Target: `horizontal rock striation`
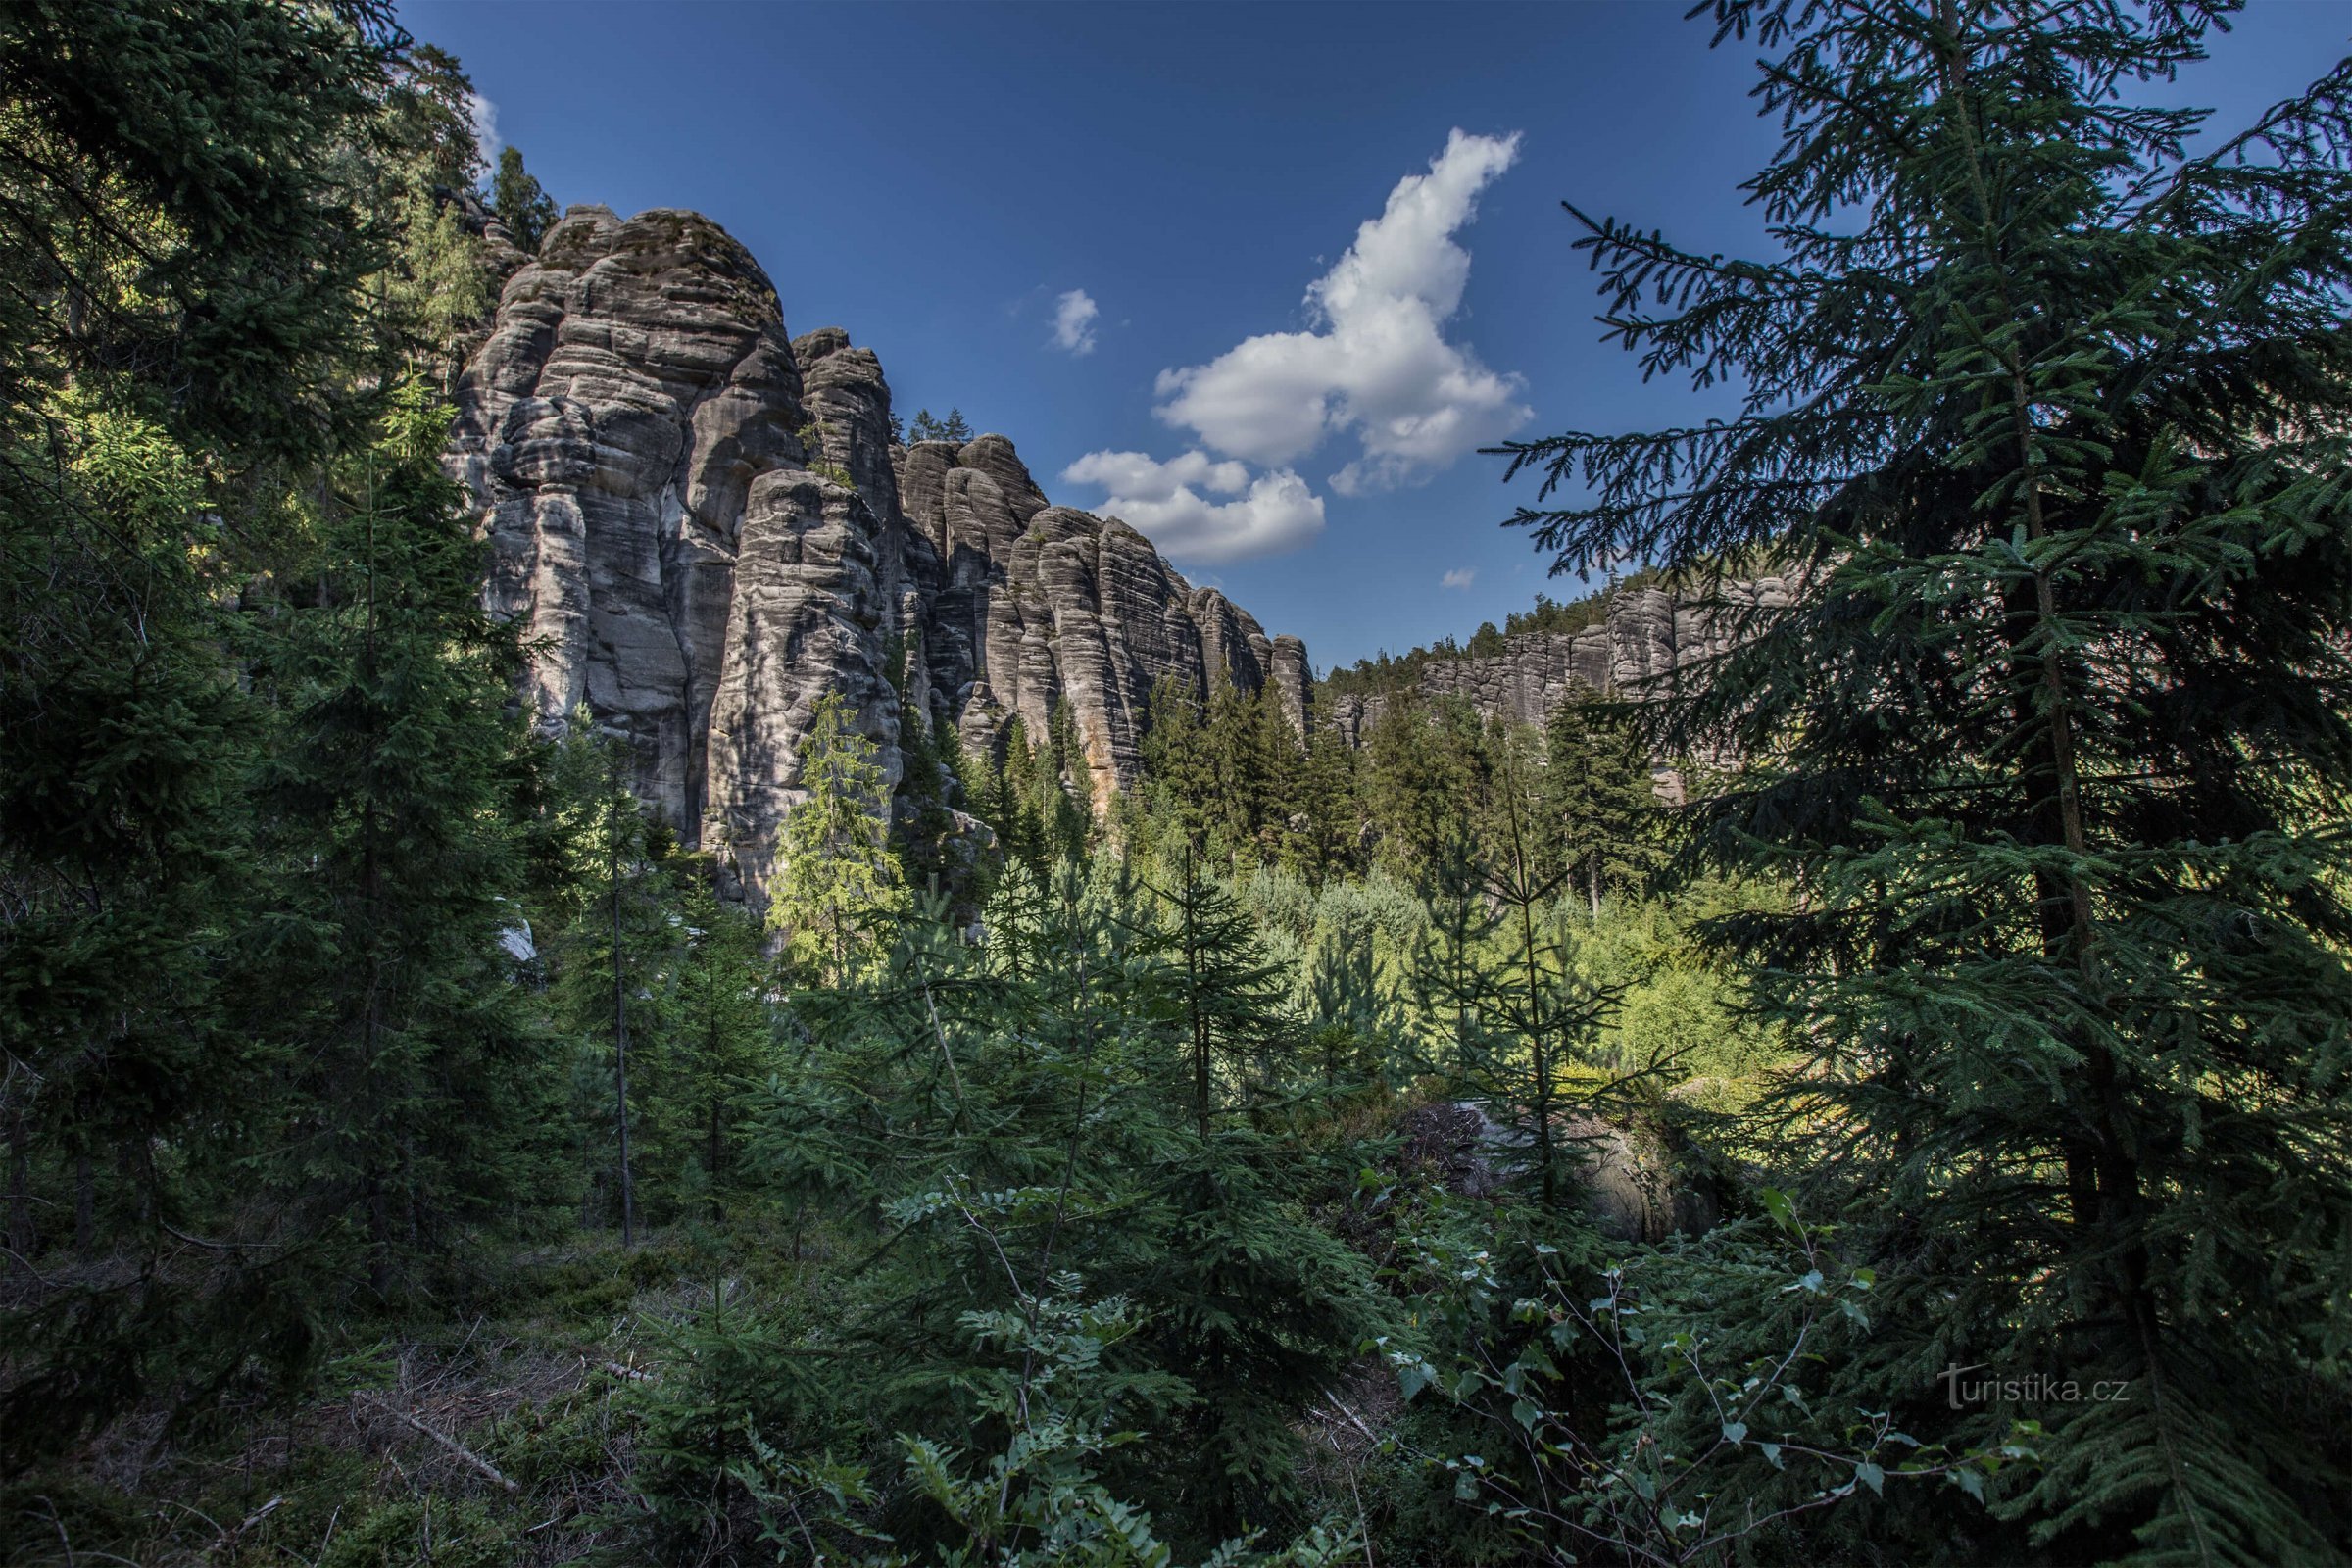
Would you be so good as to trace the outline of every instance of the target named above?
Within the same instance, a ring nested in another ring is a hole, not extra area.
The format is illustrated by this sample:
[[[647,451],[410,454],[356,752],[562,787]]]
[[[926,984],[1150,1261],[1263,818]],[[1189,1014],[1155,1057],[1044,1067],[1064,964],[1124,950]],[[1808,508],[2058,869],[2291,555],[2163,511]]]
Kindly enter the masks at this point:
[[[1421,696],[1464,699],[1484,716],[1541,726],[1559,704],[1578,692],[1634,695],[1671,683],[1678,673],[1719,656],[1731,646],[1730,626],[1747,607],[1783,608],[1792,601],[1792,586],[1786,578],[1772,576],[1723,584],[1711,604],[1683,603],[1655,587],[1611,596],[1602,621],[1575,632],[1534,632],[1513,636],[1502,654],[1430,662],[1422,667],[1412,689]],[[1384,695],[1327,695],[1320,700],[1317,720],[1332,725],[1348,745],[1359,746],[1389,700]]]
[[[687,211],[654,210],[624,220],[604,207],[579,206],[508,274],[493,322],[462,372],[449,466],[468,486],[490,553],[485,603],[520,627],[531,649],[524,697],[551,730],[588,715],[628,747],[634,788],[689,844],[713,851],[738,890],[757,899],[773,871],[780,820],[800,797],[799,749],[819,699],[840,693],[895,779],[910,719],[994,747],[1016,717],[1034,739],[1067,703],[1099,804],[1136,777],[1149,694],[1166,676],[1205,689],[1220,675],[1250,691],[1270,682],[1303,734],[1310,698],[1306,650],[1294,638],[1274,638],[1216,590],[1193,587],[1132,527],[1050,503],[1005,438],[895,444],[888,386],[877,359],[836,327],[788,338],[774,287],[753,257],[712,222]]]

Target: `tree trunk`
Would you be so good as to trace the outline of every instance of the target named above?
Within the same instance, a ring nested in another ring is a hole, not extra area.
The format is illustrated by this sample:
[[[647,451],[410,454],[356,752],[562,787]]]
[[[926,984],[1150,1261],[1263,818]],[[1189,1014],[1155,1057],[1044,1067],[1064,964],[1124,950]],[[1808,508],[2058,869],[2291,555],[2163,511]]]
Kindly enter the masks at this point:
[[[380,737],[371,716],[366,742],[363,776],[368,794],[362,816],[361,906],[364,912],[367,950],[362,1026],[363,1106],[363,1186],[368,1225],[370,1284],[380,1299],[389,1297],[393,1280],[390,1220],[379,1152],[384,1112],[377,1069],[384,1024],[381,880],[377,789]],[[375,496],[372,456],[367,476],[368,521],[365,538],[366,621],[359,683],[372,701],[378,691],[375,637],[377,605],[374,595]]]
[[[2017,719],[2029,735],[2023,777],[2034,838],[2044,845],[2062,844],[2077,860],[2063,877],[2037,872],[2036,891],[2043,956],[2076,968],[2091,1001],[2100,987],[2091,894],[2079,869],[2087,845],[2070,696],[2055,628],[2059,613],[2049,572],[2037,567],[2028,589],[2019,584],[2004,595],[2004,632],[2013,650],[2010,671]],[[2058,1135],[2066,1168],[2070,1208],[2077,1226],[2115,1221],[2140,1202],[2138,1168],[2129,1149],[2113,1055],[2098,1040],[2076,1040],[2084,1061],[2066,1081],[2087,1094]],[[2035,545],[2048,539],[2048,520],[2034,449],[2035,396],[2019,350],[2012,341],[2001,349],[2009,377],[2010,416],[2026,535]],[[1966,111],[1953,120],[1966,147],[1976,214],[1980,225],[1984,257],[2007,276],[1992,188]],[[1955,5],[1939,0],[1936,18],[1945,34],[1943,73],[1944,88],[1956,103],[1965,101],[1968,64]],[[2127,1308],[2136,1318],[2142,1306],[2135,1278],[2144,1272],[2144,1246],[2134,1241],[2125,1258]],[[2034,307],[2011,300],[2002,290],[2001,315],[2012,322],[2030,319]],[[2037,657],[2028,661],[2021,641],[2034,629],[2044,633]],[[2034,690],[2038,689],[2046,711],[2034,712]],[[2086,1237],[2083,1245],[2095,1251],[2105,1244]]]
[[[22,1124],[11,1133],[11,1191],[8,1232],[8,1246],[23,1257],[29,1258],[36,1249],[37,1243],[29,1185],[29,1162],[25,1150]]]
[[[363,1129],[362,1185],[368,1221],[369,1284],[380,1299],[388,1298],[394,1281],[390,1252],[391,1230],[387,1199],[378,1152],[382,1113],[380,1088],[377,1079],[377,1060],[380,1026],[379,977],[372,948],[367,965],[367,995],[363,1022],[364,1125]],[[371,868],[365,879],[371,886],[374,878]]]
[[[1188,847],[1184,870],[1187,901],[1184,916],[1185,924],[1184,940],[1188,987],[1187,997],[1193,1042],[1196,1108],[1199,1133],[1205,1140],[1210,1134],[1210,1068],[1209,1032],[1200,994],[1199,954],[1197,943],[1197,904],[1199,892],[1192,856]]]
[[[1505,793],[1510,841],[1512,881],[1505,890],[1517,909],[1521,934],[1523,974],[1526,991],[1526,1021],[1535,1085],[1533,1107],[1542,1200],[1547,1209],[1556,1201],[1557,1185],[1551,1124],[1553,1064],[1549,1049],[1549,1030],[1538,962],[1538,947],[1532,915],[1538,890],[1531,867],[1520,813],[1520,796],[1516,777],[1506,779]]]
[[[715,1224],[724,1218],[718,1188],[723,1151],[722,1136],[722,1097],[714,1089],[710,1099],[709,1123],[708,1167],[710,1184],[710,1203],[711,1220]]]
[[[413,1253],[421,1249],[421,1217],[422,1205],[418,1190],[414,1137],[404,1132],[401,1142],[401,1165],[407,1241]]]
[[[634,1249],[635,1238],[627,1079],[628,1043],[625,999],[625,966],[622,943],[621,889],[616,824],[612,869],[612,912],[615,1059],[615,1102],[618,1148],[618,1177],[624,1249]]]

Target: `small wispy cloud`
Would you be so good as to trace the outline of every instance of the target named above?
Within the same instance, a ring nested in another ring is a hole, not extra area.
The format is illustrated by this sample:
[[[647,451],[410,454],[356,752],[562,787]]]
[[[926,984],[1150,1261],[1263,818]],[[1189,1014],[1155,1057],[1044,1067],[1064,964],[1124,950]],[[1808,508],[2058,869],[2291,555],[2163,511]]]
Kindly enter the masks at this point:
[[[1100,312],[1097,303],[1084,289],[1070,289],[1056,297],[1053,344],[1077,358],[1092,353],[1097,345],[1095,323]]]
[[[498,129],[498,110],[495,103],[477,91],[469,91],[467,97],[471,129],[479,156],[486,165],[495,166],[502,143]]]
[[[1441,578],[1441,587],[1449,590],[1462,590],[1471,586],[1477,573],[1475,568],[1458,568],[1445,571]]]

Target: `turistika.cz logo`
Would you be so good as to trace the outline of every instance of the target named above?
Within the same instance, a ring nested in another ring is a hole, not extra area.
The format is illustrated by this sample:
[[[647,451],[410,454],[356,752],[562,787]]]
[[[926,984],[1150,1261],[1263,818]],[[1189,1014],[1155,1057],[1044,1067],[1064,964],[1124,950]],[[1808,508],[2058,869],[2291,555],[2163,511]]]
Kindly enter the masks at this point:
[[[1982,1363],[1969,1366],[1950,1365],[1936,1377],[1945,1384],[1948,1406],[1954,1410],[1997,1401],[2014,1404],[2044,1404],[2129,1401],[2130,1380],[2114,1379],[2084,1383],[2070,1377],[2039,1372],[2017,1375],[1998,1374],[1971,1379],[1968,1374],[1987,1371],[1989,1364]]]

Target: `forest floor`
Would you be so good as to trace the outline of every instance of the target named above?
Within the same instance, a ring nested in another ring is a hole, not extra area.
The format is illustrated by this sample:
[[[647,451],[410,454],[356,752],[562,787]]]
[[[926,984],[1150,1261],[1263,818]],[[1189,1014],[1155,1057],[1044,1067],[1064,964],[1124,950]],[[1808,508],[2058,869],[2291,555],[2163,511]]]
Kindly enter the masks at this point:
[[[758,1308],[819,1323],[862,1239],[770,1224],[727,1227],[723,1244],[701,1226],[655,1232],[627,1250],[614,1236],[513,1257],[500,1276],[466,1289],[466,1309],[343,1324],[340,1349],[297,1405],[230,1407],[206,1430],[171,1432],[160,1409],[117,1422],[92,1442],[0,1490],[0,1565],[132,1563],[142,1568],[383,1568],[414,1563],[459,1568],[629,1559],[649,1513],[638,1480],[646,1414],[691,1322]],[[1480,1104],[1435,1099],[1384,1099],[1356,1109],[1349,1135],[1377,1139],[1392,1172],[1477,1198],[1496,1191],[1511,1141]],[[1360,1515],[1367,1471],[1403,1405],[1393,1369],[1369,1354],[1296,1419],[1307,1492]],[[1385,1228],[1334,1214],[1335,1233],[1381,1264],[1391,1244]]]

